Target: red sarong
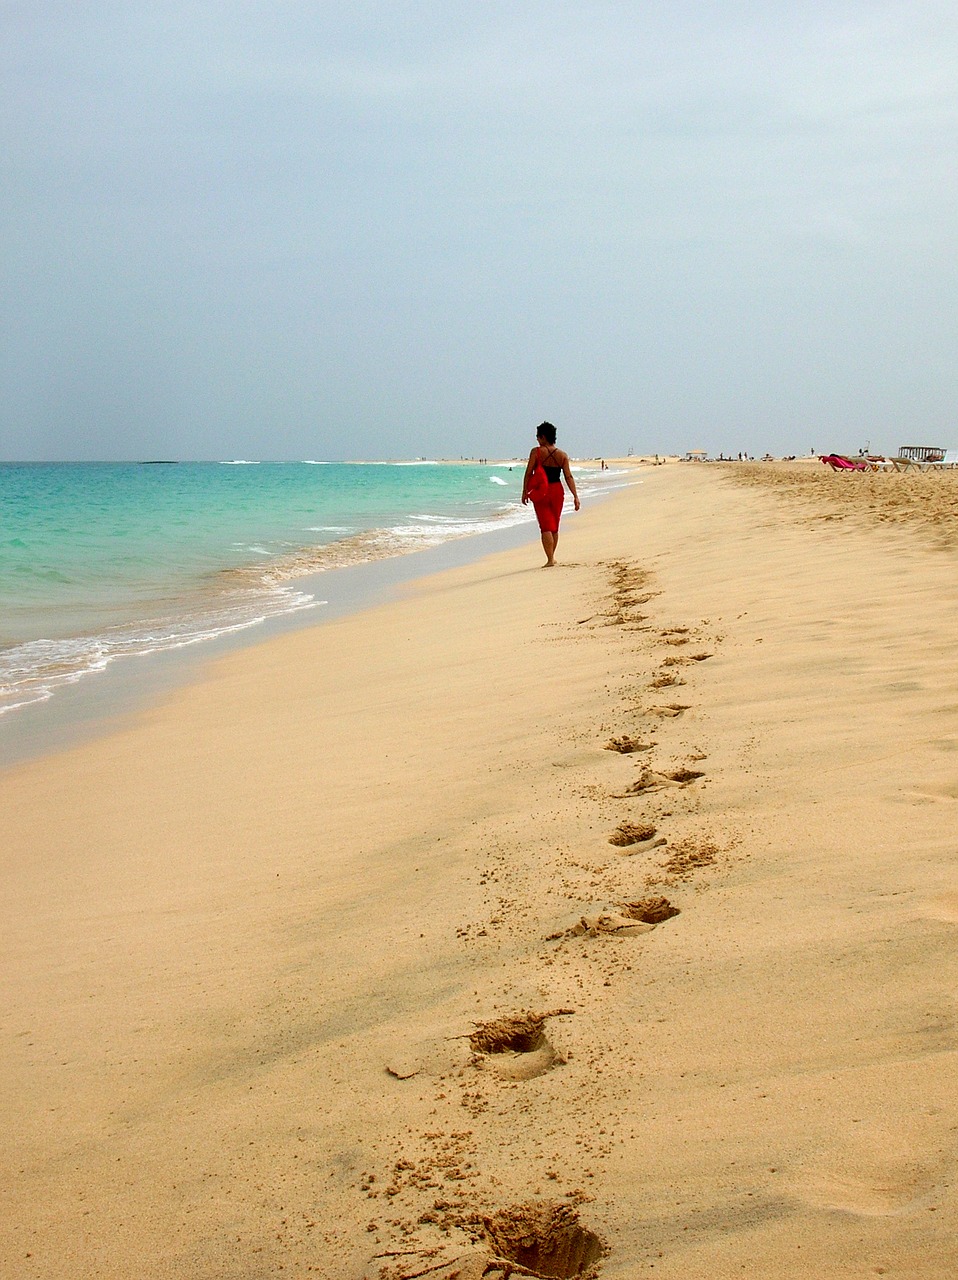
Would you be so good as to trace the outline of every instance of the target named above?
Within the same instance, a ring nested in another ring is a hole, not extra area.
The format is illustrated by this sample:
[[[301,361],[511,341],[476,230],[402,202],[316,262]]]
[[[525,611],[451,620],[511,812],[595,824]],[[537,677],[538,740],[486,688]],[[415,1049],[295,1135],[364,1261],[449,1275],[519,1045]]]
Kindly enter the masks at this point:
[[[557,533],[564,501],[565,492],[561,481],[549,484],[542,498],[532,500],[540,531],[545,532]]]

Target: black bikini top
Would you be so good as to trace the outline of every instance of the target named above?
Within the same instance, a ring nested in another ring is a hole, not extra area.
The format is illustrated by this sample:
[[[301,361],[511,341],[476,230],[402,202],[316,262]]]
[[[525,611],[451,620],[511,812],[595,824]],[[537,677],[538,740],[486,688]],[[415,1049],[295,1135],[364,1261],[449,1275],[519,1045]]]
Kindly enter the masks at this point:
[[[545,473],[550,484],[560,483],[562,472],[562,467],[549,466],[540,460],[540,464]],[[547,456],[554,456],[555,450],[553,447]]]

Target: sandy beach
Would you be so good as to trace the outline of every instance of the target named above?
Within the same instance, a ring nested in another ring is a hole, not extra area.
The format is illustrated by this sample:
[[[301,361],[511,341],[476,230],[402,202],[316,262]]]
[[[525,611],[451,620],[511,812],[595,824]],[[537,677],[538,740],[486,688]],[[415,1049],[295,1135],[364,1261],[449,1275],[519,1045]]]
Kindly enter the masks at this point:
[[[420,581],[397,601],[228,655],[149,710],[83,744],[0,773],[4,1116],[0,1275],[35,1280],[251,1280],[282,1274],[343,1280],[528,1275],[668,1278],[950,1276],[958,1216],[958,588],[955,516],[958,474],[845,476],[812,465],[670,466],[636,468],[628,490],[564,520],[556,570],[543,572],[536,542]]]

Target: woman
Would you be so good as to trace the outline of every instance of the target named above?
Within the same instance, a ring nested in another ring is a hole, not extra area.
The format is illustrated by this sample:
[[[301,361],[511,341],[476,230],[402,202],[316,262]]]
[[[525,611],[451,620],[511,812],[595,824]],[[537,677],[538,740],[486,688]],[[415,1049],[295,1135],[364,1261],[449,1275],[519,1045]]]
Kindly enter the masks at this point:
[[[559,524],[564,500],[563,477],[573,497],[576,512],[581,508],[567,453],[555,447],[556,429],[551,423],[543,422],[537,429],[538,446],[531,450],[524,476],[521,502],[525,505],[532,500],[541,534],[542,545],[547,557],[545,567],[554,567],[554,555],[558,540]]]

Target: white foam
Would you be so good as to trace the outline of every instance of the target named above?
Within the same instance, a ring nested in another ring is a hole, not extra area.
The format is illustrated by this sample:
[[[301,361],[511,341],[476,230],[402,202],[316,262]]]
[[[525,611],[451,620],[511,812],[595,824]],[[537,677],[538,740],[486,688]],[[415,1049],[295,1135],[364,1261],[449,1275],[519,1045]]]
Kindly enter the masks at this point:
[[[194,614],[178,618],[163,618],[109,628],[98,635],[71,637],[60,640],[41,639],[18,644],[0,652],[0,715],[50,699],[56,690],[104,669],[116,659],[179,649],[260,625],[268,619],[326,604],[307,593],[276,586],[269,591],[240,591],[200,606]]]
[[[410,519],[425,523],[440,525],[455,526],[461,525],[463,522],[460,517],[446,516],[440,514],[422,513],[424,514],[414,513],[410,515]]]

